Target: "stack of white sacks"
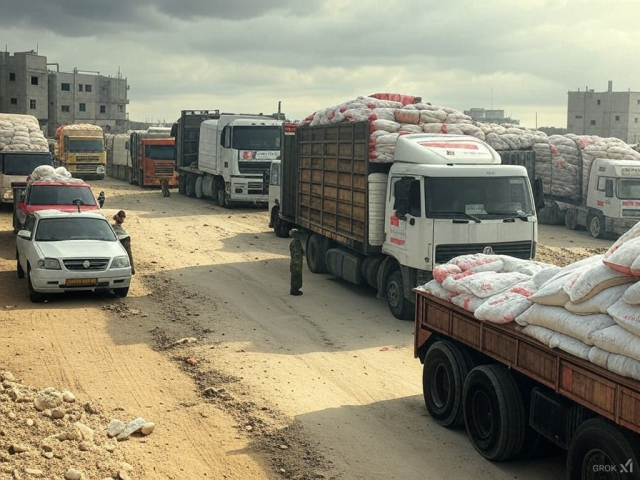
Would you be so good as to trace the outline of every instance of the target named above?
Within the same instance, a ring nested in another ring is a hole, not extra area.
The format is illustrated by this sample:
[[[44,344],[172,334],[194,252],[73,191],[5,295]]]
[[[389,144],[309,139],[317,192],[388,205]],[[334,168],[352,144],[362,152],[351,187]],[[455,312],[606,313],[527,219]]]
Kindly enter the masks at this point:
[[[48,182],[82,183],[84,180],[77,178],[73,178],[70,172],[64,167],[59,167],[55,168],[49,165],[42,165],[35,168],[29,177],[29,181]]]
[[[0,113],[0,151],[5,152],[19,152],[23,151],[36,152],[45,152],[49,150],[48,143],[41,130],[37,119],[32,115],[4,114]]]
[[[557,348],[606,368],[614,373],[640,380],[640,275],[640,222],[613,245],[605,255],[591,257],[563,268],[501,256],[473,255],[458,257],[434,269],[434,280],[419,288],[469,311],[479,320],[503,324],[515,321],[525,333],[552,348]]]

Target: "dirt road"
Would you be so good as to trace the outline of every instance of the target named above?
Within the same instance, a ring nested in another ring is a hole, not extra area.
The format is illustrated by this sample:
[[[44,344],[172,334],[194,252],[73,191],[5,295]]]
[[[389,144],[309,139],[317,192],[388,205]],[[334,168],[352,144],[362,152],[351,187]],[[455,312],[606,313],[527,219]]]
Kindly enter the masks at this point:
[[[14,245],[8,211],[0,212],[0,318],[4,331],[0,370],[9,369],[30,385],[73,389],[77,395],[100,400],[108,414],[130,417],[142,416],[158,425],[152,436],[132,439],[118,447],[135,468],[131,478],[218,478],[463,479],[564,479],[564,457],[492,465],[474,451],[463,431],[448,431],[438,426],[427,416],[421,393],[421,365],[413,356],[413,324],[396,320],[370,289],[352,286],[327,275],[304,274],[303,297],[288,296],[288,240],[278,238],[267,228],[267,211],[250,209],[224,210],[207,201],[187,198],[174,193],[169,197],[110,179],[99,185],[106,193],[105,215],[124,208],[128,214],[125,226],[132,235],[137,273],[127,299],[87,296],[63,297],[42,305],[29,304],[26,284],[15,277]],[[548,261],[566,246],[563,241],[545,252]],[[193,336],[198,342],[171,346],[176,340]],[[581,245],[580,233],[566,231],[577,243]],[[561,233],[541,229],[541,238]],[[611,242],[584,245],[602,249]]]

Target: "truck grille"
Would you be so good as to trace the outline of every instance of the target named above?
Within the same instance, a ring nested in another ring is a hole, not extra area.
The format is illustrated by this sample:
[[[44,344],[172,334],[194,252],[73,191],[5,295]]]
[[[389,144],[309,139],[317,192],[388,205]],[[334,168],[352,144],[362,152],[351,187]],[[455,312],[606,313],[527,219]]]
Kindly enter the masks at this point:
[[[263,182],[248,182],[248,193],[251,195],[260,195],[265,194],[265,191],[263,186]]]
[[[100,258],[96,259],[73,259],[63,260],[64,266],[69,270],[85,270],[89,271],[92,270],[97,271],[102,270],[106,270],[107,266],[109,262],[109,258]],[[85,261],[89,261],[89,267],[85,268],[83,264]]]
[[[622,216],[625,217],[640,218],[640,209],[622,209]]]
[[[473,244],[438,245],[436,248],[436,256],[435,260],[437,264],[445,263],[457,256],[469,254],[480,253],[487,247],[492,247],[494,254],[506,255],[523,259],[529,259],[532,251],[532,241],[524,241],[520,242],[489,243]]]
[[[95,173],[98,165],[94,164],[76,164],[76,168],[75,171],[79,173]]]
[[[174,166],[171,164],[155,164],[154,169],[155,175],[160,176],[164,176],[169,177],[173,176],[174,172]]]
[[[100,162],[100,157],[96,156],[76,156],[76,162],[96,163]]]
[[[264,171],[265,172],[269,171],[271,163],[270,161],[239,161],[239,170],[241,174],[258,174],[262,175]]]

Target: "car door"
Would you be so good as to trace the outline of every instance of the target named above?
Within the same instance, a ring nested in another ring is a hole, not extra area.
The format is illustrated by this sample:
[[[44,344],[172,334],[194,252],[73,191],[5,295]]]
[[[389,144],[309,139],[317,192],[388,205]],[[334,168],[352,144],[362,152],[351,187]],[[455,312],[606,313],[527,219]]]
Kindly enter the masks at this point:
[[[16,242],[20,264],[24,271],[27,272],[27,263],[37,261],[34,257],[35,252],[33,242],[36,225],[36,218],[32,215],[27,215],[25,221],[23,230],[27,230],[31,232],[31,236],[30,239],[23,238],[19,236],[16,237]]]

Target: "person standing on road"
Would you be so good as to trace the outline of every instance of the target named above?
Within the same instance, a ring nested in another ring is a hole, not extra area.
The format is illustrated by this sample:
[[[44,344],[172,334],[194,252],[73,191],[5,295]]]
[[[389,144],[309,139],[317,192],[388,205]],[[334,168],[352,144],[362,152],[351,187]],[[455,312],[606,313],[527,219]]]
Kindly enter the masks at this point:
[[[292,239],[290,246],[290,253],[291,257],[290,266],[291,279],[290,290],[290,295],[298,296],[304,294],[301,290],[302,284],[302,277],[303,259],[304,251],[299,236],[298,229],[293,229],[289,232]]]
[[[112,225],[116,234],[118,239],[125,249],[129,257],[132,275],[135,275],[135,270],[132,256],[131,245],[131,240],[130,236],[123,226],[124,221],[126,217],[126,212],[123,210],[121,210],[115,214],[113,218],[115,223]]]

